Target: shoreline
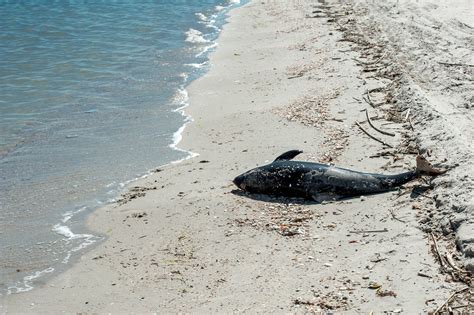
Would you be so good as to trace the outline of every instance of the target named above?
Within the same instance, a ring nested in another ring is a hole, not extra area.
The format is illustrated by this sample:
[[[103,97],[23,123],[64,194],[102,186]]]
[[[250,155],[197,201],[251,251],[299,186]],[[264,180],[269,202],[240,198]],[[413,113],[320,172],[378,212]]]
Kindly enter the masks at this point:
[[[419,229],[413,204],[422,202],[394,192],[326,204],[313,204],[299,201],[271,202],[233,192],[232,178],[250,168],[262,164],[288,149],[304,149],[304,160],[328,162],[365,171],[396,172],[413,166],[413,156],[402,157],[401,162],[387,165],[387,160],[368,157],[384,148],[352,127],[355,121],[363,121],[365,103],[358,98],[374,83],[360,78],[360,68],[351,60],[357,56],[348,44],[336,40],[342,36],[321,19],[305,18],[313,10],[308,3],[251,3],[232,10],[219,39],[219,46],[210,56],[211,69],[188,86],[190,105],[184,109],[192,119],[182,132],[181,147],[200,156],[161,167],[159,171],[134,183],[117,203],[101,208],[88,217],[88,226],[107,235],[108,240],[83,255],[75,265],[36,290],[24,294],[7,296],[0,304],[0,312],[147,312],[297,312],[329,310],[360,312],[381,311],[428,312],[440,304],[459,286],[445,281],[428,249],[429,241]],[[388,296],[382,297],[368,286],[375,281]],[[300,232],[291,237],[285,236],[286,226],[296,226]],[[349,233],[355,230],[374,230],[385,228],[385,233]],[[404,129],[399,123],[384,128]],[[397,143],[403,139],[399,135],[389,142]]]
[[[183,117],[183,124],[172,135],[172,143],[167,146],[173,150],[186,154],[186,157],[168,162],[151,168],[137,176],[118,183],[111,191],[104,191],[103,197],[97,199],[95,205],[90,204],[81,208],[74,208],[64,213],[60,213],[61,220],[52,224],[52,232],[59,235],[63,236],[65,241],[71,241],[79,239],[85,240],[76,247],[72,248],[62,260],[63,264],[52,264],[44,268],[31,271],[18,281],[7,288],[5,296],[12,294],[28,292],[36,288],[36,285],[32,282],[41,277],[41,282],[49,281],[48,279],[52,278],[70,268],[69,259],[76,260],[80,258],[75,252],[81,247],[79,256],[90,249],[100,245],[103,241],[104,235],[93,230],[86,223],[88,216],[92,213],[110,205],[115,203],[123,193],[126,193],[133,184],[145,179],[154,173],[154,170],[181,162],[197,156],[197,154],[178,147],[179,142],[182,140],[182,134],[187,125],[192,121],[192,117],[186,114],[184,109],[189,106],[189,100],[186,89],[193,81],[202,76],[208,71],[201,69],[203,65],[207,64],[209,60],[207,59],[197,67],[192,64],[185,64],[195,69],[183,74],[183,83],[176,93],[184,93],[185,98],[176,102],[172,99],[172,106],[176,108],[170,111],[177,113]],[[203,45],[198,47],[196,58],[208,57],[209,51],[214,50],[217,45],[216,40],[206,40],[201,36],[213,34],[204,34],[191,28],[186,34],[185,42]],[[220,33],[219,26],[226,24],[226,16],[230,10],[241,5],[239,0],[236,2],[232,2],[216,11],[205,20],[203,20],[204,15],[200,13],[199,22]],[[71,231],[71,226],[65,225],[67,221],[78,215],[81,216],[83,223],[74,222],[75,232]],[[199,33],[197,37],[193,37],[188,34],[191,30]],[[195,70],[198,69],[200,73],[196,75]],[[84,216],[83,212],[89,213]],[[193,79],[189,79],[192,74]],[[83,234],[85,233],[95,233],[93,234]],[[113,196],[110,192],[114,192]],[[80,231],[76,231],[78,227]],[[1,298],[3,291],[0,295]]]

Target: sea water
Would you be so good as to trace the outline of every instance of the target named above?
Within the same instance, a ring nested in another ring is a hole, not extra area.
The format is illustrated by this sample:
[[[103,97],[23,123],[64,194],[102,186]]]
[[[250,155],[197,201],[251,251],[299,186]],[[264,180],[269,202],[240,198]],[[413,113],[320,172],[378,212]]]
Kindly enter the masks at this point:
[[[208,68],[208,53],[216,47],[215,41],[225,20],[226,12],[241,3],[235,0],[156,0],[152,1],[0,1],[0,295],[27,291],[42,283],[46,277],[64,269],[80,253],[104,237],[89,232],[84,225],[84,217],[100,205],[113,201],[127,183],[146,174],[155,167],[189,157],[192,153],[181,150],[177,147],[183,127],[190,119],[182,110],[187,104],[186,85]]]

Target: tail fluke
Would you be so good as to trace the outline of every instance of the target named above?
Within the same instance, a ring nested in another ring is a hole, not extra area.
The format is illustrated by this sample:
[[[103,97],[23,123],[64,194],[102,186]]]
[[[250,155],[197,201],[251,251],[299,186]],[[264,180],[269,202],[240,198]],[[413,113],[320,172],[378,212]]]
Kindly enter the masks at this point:
[[[419,155],[418,155],[416,159],[416,172],[421,175],[424,175],[435,176],[443,174],[447,172],[447,170],[434,168],[425,158]]]

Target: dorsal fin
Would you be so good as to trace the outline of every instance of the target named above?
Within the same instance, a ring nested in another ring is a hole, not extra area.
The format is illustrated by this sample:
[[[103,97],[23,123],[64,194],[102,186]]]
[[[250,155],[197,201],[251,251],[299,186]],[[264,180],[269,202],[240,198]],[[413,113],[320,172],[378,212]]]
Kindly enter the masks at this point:
[[[291,160],[292,159],[298,155],[304,152],[300,150],[290,150],[278,156],[274,161],[274,162],[277,161]]]

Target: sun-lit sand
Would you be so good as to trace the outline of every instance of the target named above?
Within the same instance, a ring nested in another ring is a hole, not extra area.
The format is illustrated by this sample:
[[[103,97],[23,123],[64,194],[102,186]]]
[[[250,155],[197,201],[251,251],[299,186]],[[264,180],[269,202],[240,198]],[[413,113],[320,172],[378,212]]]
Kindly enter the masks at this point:
[[[473,226],[465,218],[472,217],[472,90],[472,20],[461,18],[448,5],[431,2],[390,1],[368,6],[366,1],[349,1],[347,6],[306,1],[253,1],[233,11],[221,35],[217,51],[211,55],[211,70],[188,87],[190,106],[185,110],[194,120],[185,129],[180,147],[200,155],[183,162],[163,167],[149,177],[134,183],[119,202],[97,211],[89,217],[89,227],[108,236],[104,243],[86,254],[70,269],[31,292],[4,297],[0,304],[0,312],[175,313],[217,313],[248,312],[280,313],[328,310],[368,313],[372,311],[413,314],[434,311],[465,284],[441,272],[438,257],[431,252],[434,235],[441,255],[452,254],[455,267],[462,268],[469,259],[467,252]],[[321,204],[248,195],[235,190],[232,179],[244,171],[270,161],[290,148],[305,151],[298,159],[328,163],[357,170],[392,174],[414,168],[416,152],[420,149],[433,163],[451,170],[433,181],[434,189],[416,190],[415,186],[428,186],[422,182],[413,182],[398,191]],[[369,112],[373,124],[395,136],[378,133],[367,123],[365,109]],[[384,145],[362,133],[356,122],[372,135],[389,145]],[[469,1],[447,1],[472,8]],[[453,243],[456,237],[462,251],[457,252]],[[457,226],[445,224],[446,220],[458,220]]]

